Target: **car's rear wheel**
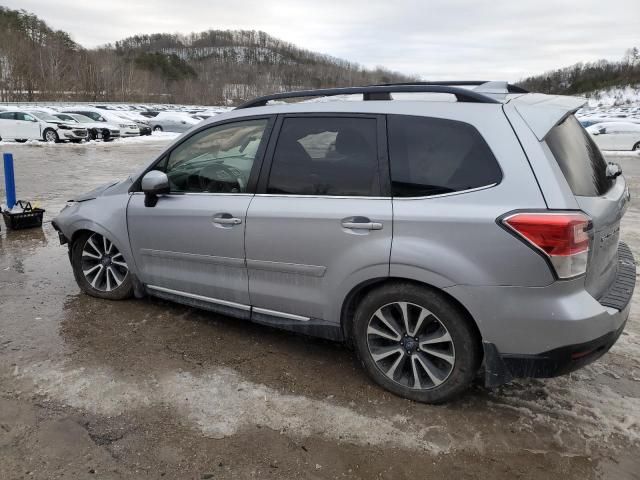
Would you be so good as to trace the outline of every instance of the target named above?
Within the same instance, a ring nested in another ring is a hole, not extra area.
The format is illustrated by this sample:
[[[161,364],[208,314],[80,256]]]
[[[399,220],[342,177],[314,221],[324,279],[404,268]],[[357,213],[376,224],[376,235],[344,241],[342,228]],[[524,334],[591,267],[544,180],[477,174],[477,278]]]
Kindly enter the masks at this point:
[[[371,291],[363,298],[356,311],[353,324],[353,339],[359,356],[366,370],[379,385],[400,396],[425,403],[439,403],[449,400],[468,388],[477,373],[481,360],[480,343],[474,328],[462,310],[439,292],[410,283],[393,283]]]
[[[97,133],[95,129],[90,129],[88,130],[87,139],[89,141],[93,141],[97,139]]]
[[[55,143],[59,142],[59,137],[56,131],[52,129],[46,129],[43,133],[43,140],[49,143]]]
[[[127,262],[116,246],[105,236],[92,232],[84,232],[73,242],[71,256],[74,275],[79,286],[86,293],[95,297],[116,300],[128,298],[133,294],[133,286]]]
[[[636,151],[640,150],[640,142],[637,142],[633,147],[632,151]]]
[[[159,125],[157,125],[153,127],[153,131],[158,132],[162,132],[163,130],[163,128]]]

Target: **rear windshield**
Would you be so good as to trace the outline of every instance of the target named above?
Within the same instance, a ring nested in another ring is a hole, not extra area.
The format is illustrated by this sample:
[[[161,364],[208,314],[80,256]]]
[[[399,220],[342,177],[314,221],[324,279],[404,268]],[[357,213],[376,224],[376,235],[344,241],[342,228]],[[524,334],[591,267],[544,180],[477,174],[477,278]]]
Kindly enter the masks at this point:
[[[581,196],[600,196],[606,193],[613,184],[614,180],[606,178],[606,162],[597,146],[575,117],[572,115],[560,124],[553,128],[547,137],[546,142],[558,163],[574,195]]]

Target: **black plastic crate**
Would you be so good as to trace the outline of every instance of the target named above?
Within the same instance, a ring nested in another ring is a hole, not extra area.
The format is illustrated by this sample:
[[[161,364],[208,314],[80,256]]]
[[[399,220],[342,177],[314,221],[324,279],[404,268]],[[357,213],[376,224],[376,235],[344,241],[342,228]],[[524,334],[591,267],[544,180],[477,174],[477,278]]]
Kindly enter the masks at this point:
[[[2,213],[6,227],[13,230],[41,227],[45,210],[38,208],[33,208],[30,202],[17,201],[17,203],[24,211],[20,213],[12,213],[9,211],[3,211]]]

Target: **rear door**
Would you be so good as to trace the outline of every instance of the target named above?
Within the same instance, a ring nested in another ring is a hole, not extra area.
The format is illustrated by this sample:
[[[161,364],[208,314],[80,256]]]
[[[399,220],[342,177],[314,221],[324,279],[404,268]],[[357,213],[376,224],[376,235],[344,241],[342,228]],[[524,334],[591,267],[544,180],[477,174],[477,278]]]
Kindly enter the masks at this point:
[[[389,172],[384,165],[386,158],[384,117],[372,115],[307,114],[282,116],[276,125],[277,140],[272,141],[261,175],[258,193],[252,201],[247,214],[246,247],[250,299],[253,307],[252,317],[257,320],[265,316],[286,321],[307,321],[315,318],[338,324],[340,304],[345,293],[363,279],[388,276],[392,231],[392,206],[381,170]]]
[[[545,139],[546,144],[555,158],[574,195],[580,209],[592,218],[594,234],[591,246],[586,281],[586,288],[596,298],[601,297],[615,278],[617,267],[617,254],[619,239],[620,221],[628,206],[629,194],[624,177],[608,178],[606,173],[607,163],[599,149],[587,132],[582,128],[576,118],[572,115],[551,130]]]
[[[0,138],[13,140],[17,137],[15,137],[16,127],[15,112],[0,112]]]

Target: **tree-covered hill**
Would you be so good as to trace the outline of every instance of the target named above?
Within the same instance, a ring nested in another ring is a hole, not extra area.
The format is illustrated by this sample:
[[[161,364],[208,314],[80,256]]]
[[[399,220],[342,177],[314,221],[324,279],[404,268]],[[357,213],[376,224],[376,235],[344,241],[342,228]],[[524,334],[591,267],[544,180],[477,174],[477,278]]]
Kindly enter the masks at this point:
[[[166,34],[138,35],[95,49],[86,49],[74,42],[66,32],[52,30],[43,20],[23,10],[12,10],[0,7],[0,101],[56,100],[185,103],[204,104],[237,103],[254,96],[285,90],[407,81],[412,79],[380,67],[374,70],[366,69],[357,64],[299,48],[259,31],[240,31],[214,30],[186,35]]]

